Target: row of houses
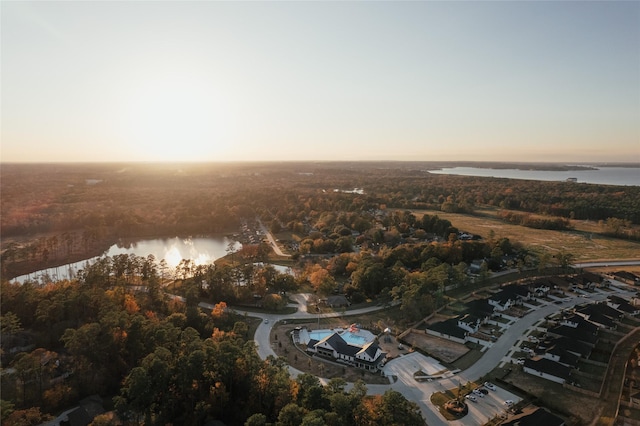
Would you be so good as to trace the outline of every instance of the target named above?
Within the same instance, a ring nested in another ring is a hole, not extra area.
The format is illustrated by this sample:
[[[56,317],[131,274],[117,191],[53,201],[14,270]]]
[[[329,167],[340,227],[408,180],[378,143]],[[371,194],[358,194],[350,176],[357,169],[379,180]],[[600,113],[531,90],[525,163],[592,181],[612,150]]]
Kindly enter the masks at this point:
[[[520,316],[527,308],[522,308],[524,304],[534,298],[536,294],[546,294],[550,289],[526,285],[518,285],[514,284],[503,287],[497,292],[486,298],[476,299],[466,303],[464,313],[452,318],[431,324],[426,327],[426,333],[461,343],[469,341],[476,341],[482,325],[487,323],[495,315],[501,316],[508,315]],[[483,340],[491,340],[491,336],[479,336],[487,338]],[[519,310],[514,311],[515,307]]]
[[[598,340],[598,333],[600,329],[614,329],[625,314],[634,315],[640,314],[629,302],[622,298],[611,295],[607,301],[575,307],[572,312],[566,312],[554,326],[547,329],[546,338],[539,342],[534,350],[537,356],[525,360],[523,366],[524,372],[559,383],[563,383],[570,380],[572,370],[578,367],[578,362],[582,359],[588,359]],[[612,306],[622,307],[625,311],[618,310]]]

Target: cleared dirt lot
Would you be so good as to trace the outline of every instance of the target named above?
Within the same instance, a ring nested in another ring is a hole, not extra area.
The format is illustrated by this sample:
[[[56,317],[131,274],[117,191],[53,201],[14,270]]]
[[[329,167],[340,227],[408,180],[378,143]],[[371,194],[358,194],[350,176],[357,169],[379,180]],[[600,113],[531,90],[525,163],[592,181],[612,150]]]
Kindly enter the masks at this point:
[[[423,331],[411,330],[408,334],[403,337],[403,340],[415,347],[420,349],[438,359],[447,363],[452,363],[459,358],[471,350],[464,345],[441,338],[427,334]]]

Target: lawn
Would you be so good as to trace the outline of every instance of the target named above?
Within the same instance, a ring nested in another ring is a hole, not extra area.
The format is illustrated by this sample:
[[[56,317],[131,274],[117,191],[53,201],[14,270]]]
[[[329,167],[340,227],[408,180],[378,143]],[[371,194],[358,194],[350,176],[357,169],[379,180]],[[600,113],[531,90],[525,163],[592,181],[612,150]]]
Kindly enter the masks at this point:
[[[475,347],[452,363],[455,368],[462,370],[464,370],[470,367],[474,364],[483,356],[483,352],[480,351],[480,345],[474,345]],[[469,347],[469,344],[465,345]]]
[[[574,420],[571,424],[590,424],[597,416],[601,406],[598,399],[566,389],[560,384],[556,383],[525,373],[520,368],[514,368],[503,380],[532,395],[538,397],[541,404],[568,417],[574,416]],[[490,377],[501,374],[498,371],[490,373]]]
[[[593,222],[577,221],[572,221],[573,230],[564,231],[541,230],[505,223],[496,217],[496,210],[482,210],[483,216],[476,216],[438,211],[424,210],[414,210],[413,212],[419,219],[424,214],[437,215],[441,218],[449,220],[458,229],[485,237],[493,230],[496,239],[505,237],[514,242],[519,242],[535,251],[548,251],[552,253],[564,250],[574,255],[574,261],[589,261],[615,259],[639,259],[640,243],[607,237],[594,233],[595,228]]]

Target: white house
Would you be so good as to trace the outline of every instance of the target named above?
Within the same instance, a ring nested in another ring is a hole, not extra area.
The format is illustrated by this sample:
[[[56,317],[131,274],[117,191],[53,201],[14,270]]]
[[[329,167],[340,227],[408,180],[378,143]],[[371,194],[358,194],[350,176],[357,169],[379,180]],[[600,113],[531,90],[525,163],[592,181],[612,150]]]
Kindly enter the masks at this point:
[[[477,333],[480,327],[481,323],[481,319],[471,314],[467,314],[457,319],[458,321],[457,326],[470,333]]]
[[[376,342],[372,341],[362,346],[351,344],[344,339],[340,334],[336,332],[319,341],[313,340],[309,341],[307,347],[307,351],[343,363],[374,372],[379,369],[382,362],[386,358],[386,353],[382,351]]]

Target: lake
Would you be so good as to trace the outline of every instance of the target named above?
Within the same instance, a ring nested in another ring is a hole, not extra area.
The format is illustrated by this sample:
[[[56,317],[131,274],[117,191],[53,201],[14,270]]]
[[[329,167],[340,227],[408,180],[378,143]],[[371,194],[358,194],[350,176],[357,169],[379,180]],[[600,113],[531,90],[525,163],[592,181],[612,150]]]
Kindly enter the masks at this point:
[[[225,237],[211,238],[179,238],[174,238],[143,240],[126,245],[116,244],[110,247],[103,255],[112,257],[121,254],[134,254],[145,258],[152,253],[159,263],[163,258],[169,267],[174,268],[183,259],[190,259],[197,265],[208,264],[226,255],[231,242],[235,250],[241,249],[242,244],[231,240]],[[62,279],[74,277],[78,270],[83,269],[86,263],[94,261],[99,257],[95,257],[71,264],[39,271],[18,277],[13,280],[22,283],[29,278],[34,279],[46,274],[53,278]]]
[[[569,178],[576,178],[578,183],[631,186],[640,186],[640,168],[632,167],[599,167],[595,170],[552,171],[534,170],[504,169],[496,169],[469,167],[454,167],[452,168],[444,168],[440,170],[429,170],[430,173],[437,174],[448,174],[470,176],[488,177],[548,181],[565,181]]]

